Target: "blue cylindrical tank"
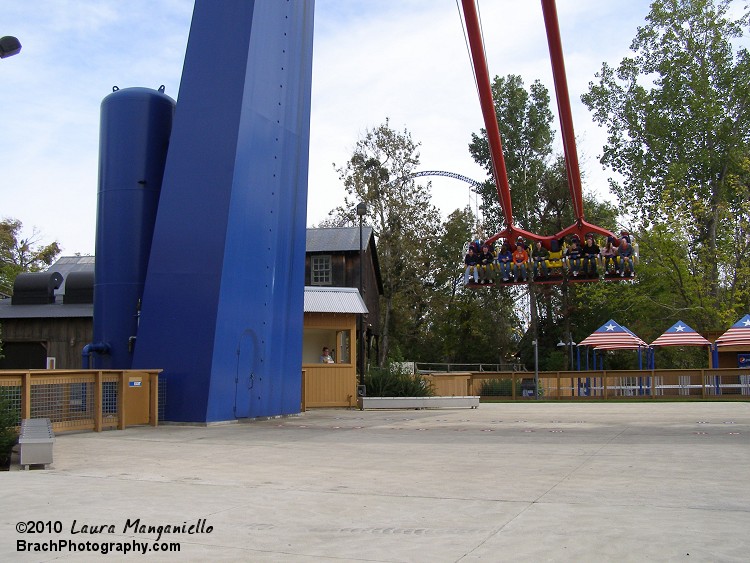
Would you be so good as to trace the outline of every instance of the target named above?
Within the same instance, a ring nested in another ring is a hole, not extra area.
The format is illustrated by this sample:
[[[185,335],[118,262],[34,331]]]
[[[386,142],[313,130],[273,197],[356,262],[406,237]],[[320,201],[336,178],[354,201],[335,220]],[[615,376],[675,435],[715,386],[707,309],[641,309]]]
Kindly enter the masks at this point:
[[[175,106],[175,101],[163,93],[163,86],[158,90],[134,87],[114,90],[101,104],[99,176],[95,250],[96,254],[95,271],[93,342],[107,345],[108,353],[95,356],[93,367],[104,369],[130,369],[137,330],[139,309],[145,280]]]

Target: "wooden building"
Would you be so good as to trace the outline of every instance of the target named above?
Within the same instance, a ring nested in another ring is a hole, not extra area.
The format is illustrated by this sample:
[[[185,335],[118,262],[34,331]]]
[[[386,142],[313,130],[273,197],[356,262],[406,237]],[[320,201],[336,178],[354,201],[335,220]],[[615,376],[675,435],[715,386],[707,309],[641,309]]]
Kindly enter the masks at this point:
[[[379,324],[379,303],[382,287],[375,243],[370,226],[362,229],[362,263],[363,299],[359,295],[359,228],[308,229],[305,282],[305,310],[303,340],[303,368],[308,375],[306,389],[309,406],[347,406],[353,400],[356,404],[356,384],[357,316],[363,315],[365,328],[371,325],[368,341],[377,343],[377,328]],[[4,358],[0,358],[0,369],[81,369],[83,347],[93,341],[93,310],[94,256],[61,257],[49,270],[21,280],[13,298],[0,299],[0,336]],[[319,365],[322,346],[327,346],[334,351],[335,364]]]
[[[16,280],[13,297],[0,300],[0,340],[2,344],[2,356],[0,360],[0,369],[80,369],[82,364],[81,356],[82,348],[92,340],[93,311],[93,279],[94,258],[89,256],[61,257],[48,271],[21,275]]]

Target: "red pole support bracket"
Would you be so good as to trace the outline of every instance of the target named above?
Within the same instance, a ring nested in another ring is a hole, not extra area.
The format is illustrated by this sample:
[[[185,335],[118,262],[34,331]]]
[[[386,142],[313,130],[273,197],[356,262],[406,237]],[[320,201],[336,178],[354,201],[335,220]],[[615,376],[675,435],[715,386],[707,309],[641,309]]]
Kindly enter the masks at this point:
[[[489,144],[494,177],[501,206],[506,223],[509,228],[513,225],[512,207],[510,189],[502,149],[502,145],[492,94],[490,81],[482,39],[478,16],[474,0],[462,0],[468,38],[475,74],[480,102]]]

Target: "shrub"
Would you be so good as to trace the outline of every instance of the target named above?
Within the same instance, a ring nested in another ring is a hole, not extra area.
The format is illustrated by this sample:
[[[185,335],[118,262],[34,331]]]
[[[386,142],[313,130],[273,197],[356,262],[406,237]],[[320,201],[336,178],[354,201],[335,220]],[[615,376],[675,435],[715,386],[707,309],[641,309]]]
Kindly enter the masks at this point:
[[[422,375],[408,373],[403,366],[390,362],[383,367],[372,366],[365,378],[367,396],[374,397],[425,397],[434,395],[434,389],[431,383]]]
[[[16,426],[18,423],[18,411],[12,407],[12,403],[7,399],[4,388],[0,386],[0,467],[6,467],[9,463],[13,446],[15,445],[18,437]]]

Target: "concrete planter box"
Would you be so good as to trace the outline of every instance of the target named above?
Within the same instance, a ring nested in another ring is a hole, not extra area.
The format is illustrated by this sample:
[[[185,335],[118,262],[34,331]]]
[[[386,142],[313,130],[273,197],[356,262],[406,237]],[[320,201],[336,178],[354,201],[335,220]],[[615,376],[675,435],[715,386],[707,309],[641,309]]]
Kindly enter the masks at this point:
[[[361,397],[363,409],[415,409],[438,408],[478,408],[480,396],[445,396],[442,397]]]

